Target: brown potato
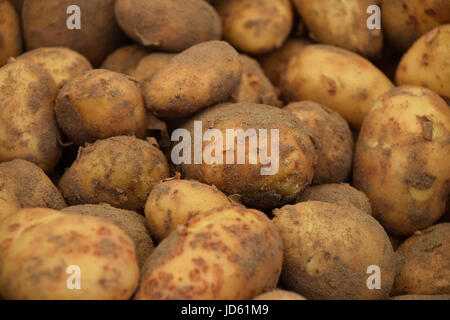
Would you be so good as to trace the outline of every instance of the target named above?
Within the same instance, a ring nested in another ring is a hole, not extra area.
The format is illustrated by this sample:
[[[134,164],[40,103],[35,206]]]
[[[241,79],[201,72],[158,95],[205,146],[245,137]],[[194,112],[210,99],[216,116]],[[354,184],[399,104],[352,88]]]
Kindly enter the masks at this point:
[[[390,299],[391,300],[450,300],[450,294],[446,294],[448,295],[407,295],[397,296]]]
[[[116,0],[115,12],[118,22],[127,35],[137,42],[145,46],[151,46],[163,51],[175,52],[179,52],[199,43],[211,40],[219,40],[221,37],[221,29],[220,18],[212,6],[205,1],[201,0],[186,0],[182,1],[174,0]]]
[[[396,278],[392,292],[392,296],[401,295],[427,295],[450,294],[450,223],[441,223],[418,232],[403,242],[400,246],[397,251],[404,258],[404,264],[399,274]]]
[[[139,63],[141,59],[148,55],[148,50],[138,45],[128,45],[120,48],[116,50],[106,57],[102,64],[101,68],[129,75],[131,76],[134,71]]]
[[[70,205],[107,203],[115,207],[139,212],[143,212],[146,199],[155,184],[169,176],[169,169],[166,157],[160,150],[148,142],[134,137],[122,136],[98,141],[86,147],[81,147],[77,159],[65,173],[59,182],[59,188]]]
[[[163,67],[157,73],[149,82],[145,82],[143,86],[144,94],[147,106],[156,116],[167,118],[183,118],[191,115],[200,110],[217,103],[225,101],[239,84],[242,72],[242,68],[237,51],[227,43],[222,41],[210,41],[193,46],[173,58]]]
[[[8,216],[19,211],[21,208],[14,194],[7,189],[5,187],[3,183],[1,177],[0,180],[0,224],[3,219]]]
[[[151,53],[140,60],[137,66],[131,75],[133,77],[140,82],[145,82],[150,81],[157,72],[163,67],[169,63],[169,61],[177,54],[163,53]]]
[[[17,12],[21,12],[23,4],[25,0],[9,0],[12,5],[16,8]]]
[[[314,169],[314,173],[313,184],[339,183],[347,180],[351,172],[353,156],[354,144],[352,134],[348,123],[336,112],[320,104],[310,101],[292,102],[283,109],[293,113],[298,119],[302,121],[309,131],[312,137],[317,152],[318,160]]]
[[[0,0],[0,67],[7,63],[9,58],[19,55],[22,49],[22,45],[20,23],[19,19],[16,12],[11,4],[6,0]]]
[[[291,291],[287,291],[279,289],[276,289],[262,294],[252,299],[255,300],[306,300],[304,297],[296,293]]]

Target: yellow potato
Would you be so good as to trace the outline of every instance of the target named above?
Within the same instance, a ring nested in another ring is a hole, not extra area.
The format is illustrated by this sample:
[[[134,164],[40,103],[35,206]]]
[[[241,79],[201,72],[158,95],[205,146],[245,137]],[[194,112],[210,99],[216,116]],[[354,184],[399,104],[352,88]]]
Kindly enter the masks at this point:
[[[170,61],[177,54],[163,53],[152,53],[147,55],[141,59],[135,69],[130,75],[140,82],[150,81],[156,73]]]
[[[14,213],[18,212],[21,208],[15,196],[9,191],[4,186],[0,178],[0,225],[2,220],[2,219]]]
[[[22,49],[21,31],[19,18],[12,5],[6,0],[0,0],[0,67],[7,63],[9,58],[19,55]]]
[[[128,45],[120,48],[111,53],[103,62],[101,68],[129,75],[131,76],[141,59],[148,55],[148,50],[138,45]]]
[[[296,293],[291,291],[287,291],[279,289],[277,289],[264,293],[252,299],[255,300],[306,300],[304,297]]]

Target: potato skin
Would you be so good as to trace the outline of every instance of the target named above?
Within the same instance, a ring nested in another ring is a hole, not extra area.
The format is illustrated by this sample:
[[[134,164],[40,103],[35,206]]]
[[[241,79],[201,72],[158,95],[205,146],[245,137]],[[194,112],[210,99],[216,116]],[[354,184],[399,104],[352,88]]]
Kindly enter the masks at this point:
[[[143,88],[146,103],[148,108],[157,116],[165,118],[182,118],[187,117],[202,109],[226,100],[239,83],[242,72],[242,68],[237,51],[227,43],[222,41],[209,41],[191,47],[173,58],[148,82],[144,83]]]
[[[446,0],[391,0],[383,2],[382,9],[382,21],[384,34],[391,44],[401,51],[405,51],[421,36],[441,24],[450,23],[450,3]]]
[[[311,134],[316,150],[318,156],[318,160],[314,170],[313,184],[319,185],[329,183],[337,183],[345,181],[349,176],[351,172],[353,156],[354,144],[352,134],[348,123],[336,112],[320,104],[310,101],[292,102],[283,109],[291,112],[300,120],[304,123]]]
[[[269,1],[261,0],[216,0],[214,4],[222,20],[223,26],[223,35],[225,40],[241,51],[250,54],[263,54],[281,47],[291,31],[293,23],[293,11],[292,6],[289,0],[273,0]]]
[[[216,209],[197,216],[190,220],[186,226],[180,226],[167,238],[162,241],[148,261],[141,276],[141,282],[135,299],[194,299],[198,300],[209,299],[229,300],[250,299],[264,292],[275,288],[281,271],[282,257],[282,247],[281,240],[272,222],[261,212],[254,210],[234,207]]]
[[[8,216],[19,211],[21,208],[14,194],[4,187],[4,185],[1,181],[1,178],[0,181],[0,224],[3,219]]]
[[[90,216],[98,218],[106,222],[109,222],[115,225],[124,231],[133,241],[135,246],[136,258],[139,266],[142,267],[154,249],[153,241],[152,241],[150,233],[146,226],[145,218],[141,215],[133,211],[118,209],[106,204],[102,204],[98,205],[83,205],[71,206],[60,210],[65,213],[77,214]]]
[[[390,234],[401,236],[407,236],[436,222],[444,214],[447,197],[449,192],[450,166],[448,160],[450,156],[450,110],[445,101],[432,91],[421,87],[401,86],[390,91],[381,97],[367,116],[360,133],[356,148],[353,172],[353,185],[368,196],[372,205],[373,216],[383,225]]]
[[[371,63],[362,57],[349,51],[328,45],[311,45],[306,47],[290,61],[281,86],[284,98],[290,102],[295,101],[310,100],[324,105],[340,113],[351,125],[355,129],[359,129],[366,115],[378,97],[393,88],[393,85],[387,77]]]
[[[446,294],[448,295],[407,295],[397,296],[390,299],[391,300],[450,300],[450,294]]]
[[[79,145],[95,142],[96,140],[123,135],[134,135],[140,138],[145,138],[147,126],[147,111],[139,85],[135,80],[125,75],[107,70],[97,69],[88,72],[74,79],[65,85],[59,93],[56,100],[55,107],[56,118],[59,125],[70,140]]]
[[[278,289],[276,289],[262,294],[252,299],[255,300],[306,300],[304,297],[294,292]]]
[[[188,0],[184,1],[170,0],[161,1],[159,0],[117,0],[115,7],[115,12],[118,23],[128,36],[137,42],[145,46],[152,46],[162,51],[179,52],[199,43],[212,40],[220,40],[222,32],[220,18],[211,5],[205,1],[201,0]]]
[[[418,232],[403,242],[400,246],[397,251],[404,258],[404,263],[400,272],[395,281],[392,293],[393,296],[400,295],[431,295],[450,294],[450,223],[440,223]]]
[[[31,207],[36,207],[49,208],[59,210],[65,208],[67,205],[64,199],[59,191],[43,170],[33,163],[27,161],[25,160],[17,159],[12,161],[0,163],[0,181],[10,192],[14,194],[20,206],[24,208]]]
[[[131,76],[141,59],[142,59],[149,54],[148,50],[144,48],[139,45],[128,45],[119,48],[107,56],[103,62],[101,68],[124,74]]]
[[[45,48],[40,48],[26,52],[18,57],[17,60],[24,60],[32,62],[38,65],[47,71],[53,79],[58,90],[62,88],[65,83],[78,76],[91,70],[92,67],[89,61],[79,53],[68,48],[62,47],[49,47]]]
[[[236,104],[221,104],[210,108],[198,114],[182,127],[191,133],[191,137],[195,137],[194,128],[194,121],[202,121],[203,130],[207,128],[217,129],[221,131],[224,138],[224,150],[226,150],[226,129],[241,129],[245,132],[250,129],[267,129],[268,147],[271,143],[271,129],[279,129],[279,160],[278,171],[271,175],[262,175],[260,169],[264,167],[258,159],[257,164],[250,164],[248,160],[243,164],[228,164],[224,155],[224,164],[182,164],[182,171],[186,179],[192,179],[218,187],[223,192],[228,195],[235,194],[242,196],[242,203],[249,207],[259,209],[273,209],[294,200],[297,195],[307,186],[311,183],[317,158],[314,146],[309,135],[293,114],[275,107],[248,103],[240,103]],[[203,149],[211,142],[204,140]],[[237,152],[237,145],[235,142],[234,147],[235,159]],[[250,152],[246,146],[246,160]],[[194,140],[192,139],[192,151],[194,151]]]
[[[375,219],[359,210],[323,202],[309,201],[287,206],[274,210],[274,222],[283,240],[283,269],[281,277],[281,282],[286,288],[300,293],[308,299],[380,299],[387,298],[392,287],[396,273],[397,260],[388,237],[381,225]],[[372,265],[380,266],[381,273],[381,288],[377,290],[371,290],[367,288],[368,275],[367,268]]]
[[[145,56],[139,62],[132,74],[130,75],[140,82],[149,82],[159,70],[167,64],[176,54],[166,53],[160,53],[156,52]]]
[[[70,205],[106,203],[119,208],[142,212],[147,198],[154,184],[169,176],[169,169],[166,157],[161,151],[148,142],[134,137],[121,136],[98,141],[91,145],[80,149],[77,159],[65,173],[59,182],[59,188]]]
[[[108,54],[120,46],[126,39],[116,22],[114,14],[114,6],[115,0],[77,0],[76,3],[80,8],[81,12],[81,30],[69,30],[66,23],[69,16],[66,12],[69,6],[74,5],[74,1],[70,0],[25,0],[22,11],[22,22],[25,42],[28,50],[32,50],[41,47],[52,47],[59,46],[68,47],[78,52],[84,56],[95,66],[99,66]]]
[[[136,260],[133,242],[121,229],[112,224],[93,217],[67,214],[48,209],[25,209],[6,218],[0,226],[0,244],[2,254],[0,256],[0,293],[6,299],[127,299],[131,297],[138,283],[139,271]],[[72,265],[79,266],[81,274],[81,290],[68,290],[67,283],[70,274],[66,273],[67,268]]]
[[[56,87],[54,81],[46,71],[35,64],[25,61],[15,61],[0,68],[0,123],[0,162],[20,158],[34,162],[47,172],[53,169],[59,161],[61,154],[61,148],[59,142],[59,131],[56,124],[54,112],[54,102],[56,95]]]
[[[448,62],[450,61],[450,23],[434,29],[418,39],[402,58],[397,69],[396,80],[399,85],[414,85],[426,87],[432,90],[440,95],[450,101],[450,66]]]
[[[169,179],[156,185],[152,190],[147,200],[145,208],[145,214],[147,223],[153,237],[159,242],[165,238],[180,225],[187,223],[189,219],[195,216],[220,207],[238,205],[215,187],[192,180]]]
[[[20,24],[19,18],[13,6],[6,0],[0,0],[0,67],[7,63],[8,59],[15,56],[19,55],[22,49],[22,44]]]

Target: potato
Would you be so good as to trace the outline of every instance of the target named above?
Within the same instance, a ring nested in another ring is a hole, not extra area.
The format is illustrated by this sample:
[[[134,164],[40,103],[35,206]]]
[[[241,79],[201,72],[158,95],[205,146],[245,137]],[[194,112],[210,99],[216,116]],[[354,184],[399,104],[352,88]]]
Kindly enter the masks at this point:
[[[294,292],[282,290],[280,289],[276,289],[262,294],[252,299],[255,300],[306,300],[304,297]]]
[[[19,211],[21,208],[14,194],[12,194],[9,190],[5,188],[3,184],[0,179],[0,224],[3,219],[8,216]]]
[[[269,1],[263,0],[218,0],[213,3],[222,19],[224,39],[241,51],[250,54],[263,54],[271,51],[275,49],[280,48],[290,33],[293,25],[293,13],[292,6],[289,0],[273,0]]]
[[[217,105],[198,114],[182,127],[191,135],[190,148],[194,156],[188,161],[182,161],[182,171],[186,179],[192,179],[215,186],[228,195],[233,194],[241,194],[243,204],[252,208],[263,209],[272,209],[294,200],[312,180],[317,156],[313,144],[309,135],[293,114],[275,107],[248,103]],[[195,135],[205,134],[195,126],[196,121],[200,121],[204,132],[208,129],[216,129],[213,133],[222,133],[223,143],[218,136],[217,142],[203,140],[203,148],[198,151],[195,145],[197,139],[202,138]],[[195,164],[193,160],[198,156],[202,156],[202,164]],[[172,151],[172,159],[180,153],[175,147]],[[211,149],[218,155],[222,154],[222,158],[213,156]],[[232,130],[231,135],[227,134],[227,130]],[[259,135],[259,143],[255,141]],[[265,130],[265,136],[260,132]]]
[[[371,206],[368,197],[364,193],[345,183],[338,184],[328,184],[313,186],[309,187],[295,199],[297,202],[314,201],[326,202],[336,204],[348,208],[353,208],[358,209],[370,215],[371,215]]]
[[[147,126],[147,111],[140,88],[135,80],[125,75],[107,70],[97,69],[84,74],[74,79],[65,85],[58,95],[55,104],[56,119],[61,128],[71,141],[79,145],[83,145],[87,142],[91,143],[97,140],[122,135],[135,135],[140,138],[145,138]]]
[[[156,183],[169,176],[169,169],[166,157],[160,150],[148,142],[128,136],[121,136],[98,141],[86,147],[81,147],[77,159],[65,173],[59,182],[59,188],[70,205],[107,203],[115,207],[125,209],[142,212],[148,195]]]
[[[283,240],[283,270],[281,276],[281,282],[287,289],[300,293],[308,299],[382,299],[387,298],[392,287],[396,273],[397,260],[388,237],[384,230],[374,218],[357,209],[343,207],[335,204],[313,201],[299,203],[295,205],[287,205],[279,209],[274,210],[274,222]],[[381,272],[380,289],[369,289],[367,285],[371,274],[369,266],[378,266]]]
[[[17,12],[21,12],[24,1],[25,0],[9,0],[10,3],[16,8]]]
[[[133,73],[141,59],[148,55],[148,50],[138,45],[128,45],[119,48],[106,57],[102,64],[101,68],[129,75]]]
[[[294,4],[301,17],[302,21],[310,31],[310,37],[318,42],[343,48],[357,53],[370,58],[375,56],[380,53],[383,46],[383,32],[379,29],[370,30],[367,26],[367,21],[369,16],[366,12],[369,6],[374,5],[380,5],[381,0],[343,0],[339,1],[331,0],[312,1],[308,0],[293,0]]]
[[[421,36],[441,24],[450,23],[450,2],[447,0],[391,0],[383,2],[382,9],[382,21],[384,34],[391,44],[400,50],[405,51]]]
[[[447,104],[435,93],[425,88],[409,86],[403,86],[391,90],[380,98],[367,116],[360,133],[356,148],[353,173],[353,185],[368,196],[372,205],[373,216],[383,225],[390,234],[401,236],[407,236],[436,222],[444,214],[446,200],[449,193],[448,182],[450,178],[450,164],[448,160],[450,156],[450,110]]]
[[[397,251],[404,258],[404,264],[399,274],[396,278],[392,292],[392,296],[401,295],[425,295],[450,294],[450,223],[441,223],[418,232],[401,244]]]
[[[171,60],[177,54],[163,53],[151,53],[140,60],[137,66],[131,75],[137,80],[141,82],[151,81],[155,74]]]
[[[273,223],[261,212],[254,210],[234,207],[216,209],[196,216],[188,222],[187,226],[180,226],[167,238],[162,241],[148,260],[141,276],[141,281],[135,299],[147,299],[151,300],[160,299],[195,299],[199,300],[210,299],[229,300],[250,299],[264,292],[275,288],[281,271],[282,257],[282,243]]]
[[[278,92],[267,78],[257,60],[253,59],[248,56],[241,54],[239,58],[243,69],[241,80],[239,85],[232,94],[232,102],[243,102],[260,103],[278,107],[282,107],[282,103],[278,98]]]
[[[187,117],[200,110],[229,98],[233,91],[239,84],[242,72],[242,68],[237,51],[227,43],[220,41],[211,41],[196,45],[186,50],[173,58],[148,82],[144,83],[143,87],[145,99],[148,107],[156,116],[167,118],[180,118]]]
[[[40,168],[34,164],[25,160],[18,159],[8,162],[0,163],[0,180],[7,190],[14,194],[20,206],[24,208],[33,207],[38,207],[49,208],[59,210],[67,206],[61,194],[54,184]]]
[[[22,20],[25,42],[28,50],[35,49],[41,47],[68,47],[78,52],[84,56],[95,66],[100,65],[107,55],[123,44],[126,38],[115,21],[114,10],[114,6],[115,0],[77,0],[75,4],[73,0],[25,0],[22,11]],[[67,15],[67,9],[73,5],[77,5],[80,9],[80,29],[71,29],[67,26],[74,23],[76,11],[72,11]]]
[[[133,211],[118,209],[105,204],[99,205],[83,205],[71,206],[63,209],[62,212],[67,213],[79,214],[98,218],[106,222],[109,222],[115,225],[121,229],[132,239],[135,246],[136,258],[139,266],[142,267],[145,262],[152,252],[154,248],[150,233],[146,227],[145,218],[141,215]]]
[[[291,59],[303,49],[307,45],[312,44],[309,40],[302,38],[299,39],[295,38],[290,38],[284,43],[282,47],[278,49],[260,57],[259,60],[261,64],[262,68],[267,76],[274,85],[278,87],[280,85],[282,76],[286,73],[288,65]]]
[[[215,187],[200,183],[194,180],[188,180],[170,179],[155,186],[152,190],[146,202],[145,211],[146,220],[149,228],[155,240],[159,242],[165,238],[180,225],[187,223],[189,219],[197,215],[220,207],[238,205],[230,199]]]
[[[313,184],[339,183],[347,180],[350,174],[352,166],[354,142],[350,128],[347,122],[336,112],[320,104],[310,101],[292,102],[283,109],[291,112],[300,120],[304,123],[311,134],[318,156],[318,161],[315,167],[314,172]]]
[[[53,169],[59,161],[61,154],[61,149],[59,141],[59,131],[56,124],[54,112],[54,101],[57,93],[55,84],[52,78],[45,70],[34,64],[27,61],[15,61],[0,68],[0,162],[19,158],[28,160],[35,163],[47,172]]]
[[[131,297],[138,283],[139,271],[136,260],[133,242],[121,229],[112,224],[93,217],[77,215],[65,214],[49,209],[24,209],[13,215],[7,217],[0,226],[0,242],[1,246],[0,265],[0,294],[6,299],[51,299],[127,299]],[[80,289],[72,290],[67,286],[75,283],[72,278],[78,268],[81,285]]]
[[[8,60],[11,57],[19,55],[22,49],[22,45],[20,23],[19,19],[15,11],[13,6],[6,0],[0,0],[0,67],[4,65]]]
[[[439,94],[450,101],[450,23],[434,29],[417,40],[402,58],[398,67],[396,75],[396,80],[399,85],[414,85],[426,87]]]
[[[340,113],[355,129],[359,129],[365,116],[379,96],[393,88],[393,85],[387,77],[371,63],[360,56],[349,51],[326,45],[311,45],[306,47],[290,61],[287,71],[281,85],[284,98],[289,101],[311,100],[322,104]]]
[[[220,19],[218,15],[210,4],[202,0],[187,0],[183,1],[173,0],[118,0],[116,2],[115,11],[118,22],[127,35],[137,42],[145,46],[152,46],[162,51],[179,52],[199,43],[211,40],[219,40],[222,34]]]
[[[390,299],[391,300],[450,300],[450,296],[449,294],[447,295],[407,295],[397,296]]]
[[[16,60],[24,60],[32,62],[38,65],[47,71],[53,79],[59,91],[62,88],[64,84],[70,80],[91,70],[92,66],[88,60],[80,54],[68,48],[60,47],[50,47],[48,48],[41,48],[30,51],[19,56]]]

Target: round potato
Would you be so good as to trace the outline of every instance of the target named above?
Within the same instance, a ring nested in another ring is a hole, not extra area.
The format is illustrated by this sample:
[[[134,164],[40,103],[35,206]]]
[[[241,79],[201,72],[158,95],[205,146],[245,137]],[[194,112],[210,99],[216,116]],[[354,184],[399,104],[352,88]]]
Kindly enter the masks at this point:
[[[290,33],[293,25],[293,11],[292,6],[289,0],[273,0],[269,1],[261,0],[218,0],[213,3],[222,19],[224,39],[241,51],[250,54],[263,54],[271,51],[275,49],[280,48]]]
[[[281,289],[277,289],[264,293],[252,299],[255,300],[306,300],[304,297],[294,292],[282,290]]]
[[[445,101],[432,91],[421,87],[403,86],[389,91],[378,100],[367,116],[360,133],[356,148],[353,172],[353,185],[367,195],[371,201],[373,215],[386,229],[391,234],[399,236],[407,236],[436,222],[444,214],[447,197],[449,193],[448,183],[450,176],[450,110]]]
[[[168,237],[161,242],[147,262],[141,275],[141,280],[139,288],[136,294],[136,298],[153,300],[168,299],[193,299],[197,300],[210,299],[229,300],[250,299],[264,292],[275,288],[281,271],[282,257],[282,243],[274,225],[263,213],[259,211],[235,207],[216,209],[192,218],[186,226],[180,226]]]
[[[127,35],[137,42],[145,46],[152,46],[162,51],[179,52],[199,43],[211,40],[219,40],[222,34],[220,19],[218,15],[212,6],[204,0],[186,0],[182,1],[174,0],[116,0],[115,12],[118,22]]]
[[[401,295],[427,295],[450,294],[450,223],[440,223],[417,233],[403,242],[400,246],[397,251],[404,258],[404,264],[399,274],[396,278],[392,292],[392,296]]]
[[[99,205],[83,205],[71,206],[63,209],[61,212],[85,215],[95,217],[107,222],[109,222],[117,226],[121,229],[133,240],[135,247],[137,263],[141,268],[152,252],[154,248],[153,242],[150,234],[146,226],[145,219],[143,216],[133,211],[118,209],[105,204],[101,204]]]
[[[22,11],[22,20],[25,42],[28,50],[35,49],[41,47],[68,47],[78,52],[84,56],[95,66],[100,65],[107,55],[120,46],[126,39],[116,22],[114,14],[114,6],[115,0],[77,0],[75,4],[73,0],[25,0]]]
[[[331,183],[338,183],[347,180],[351,172],[353,156],[354,144],[352,134],[348,123],[336,112],[320,104],[310,101],[289,103],[284,109],[292,113],[305,124],[311,135],[317,152],[318,160],[314,169],[314,177],[312,183],[317,185]]]
[[[378,97],[393,88],[391,81],[369,61],[358,55],[349,51],[332,46],[322,45],[308,45],[291,60],[281,85],[284,98],[288,101],[295,101],[310,100],[324,105],[338,112],[351,124],[354,129],[359,129],[366,115]]]
[[[227,43],[222,41],[209,41],[191,47],[173,58],[163,67],[157,73],[149,82],[145,82],[143,86],[145,99],[148,107],[155,115],[165,118],[182,118],[187,117],[202,109],[217,103],[225,101],[239,84],[242,73],[242,68],[237,51]]]
[[[187,223],[189,219],[197,215],[220,207],[238,205],[215,187],[192,180],[169,179],[155,186],[152,190],[146,202],[145,211],[146,220],[153,237],[159,242],[165,238],[180,225]]]
[[[42,68],[27,61],[14,61],[0,68],[0,162],[21,158],[34,162],[47,172],[53,169],[59,161],[61,154],[61,147],[59,142],[60,134],[55,120],[54,107],[54,102],[57,92],[56,86],[50,75]]]
[[[399,85],[414,85],[426,87],[439,94],[450,101],[450,23],[434,29],[423,36],[418,40],[413,45],[402,58],[398,67],[396,75],[396,80]]]
[[[7,63],[9,58],[19,55],[22,49],[22,42],[21,35],[20,22],[16,12],[11,4],[6,0],[0,0],[0,67]]]
[[[115,207],[141,212],[143,211],[147,197],[155,184],[169,176],[169,169],[166,157],[160,150],[148,142],[134,137],[122,136],[98,141],[86,147],[81,147],[77,159],[62,177],[59,183],[59,188],[70,205],[107,203]]]
[[[67,299],[129,299],[133,293],[138,283],[139,271],[136,260],[133,242],[121,229],[112,224],[93,217],[67,214],[49,209],[25,209],[5,218],[0,226],[0,294],[6,299],[28,299],[37,300],[48,299],[52,300]],[[77,286],[76,275],[78,275],[80,288],[72,291],[70,286]]]
[[[323,202],[309,201],[299,203],[295,205],[287,205],[279,209],[274,210],[274,222],[283,240],[283,270],[281,276],[281,283],[288,289],[302,294],[308,299],[383,299],[388,297],[392,287],[396,273],[397,260],[388,237],[381,225],[373,218],[360,210]],[[373,271],[369,272],[375,265],[381,273],[377,290],[368,289],[368,283],[373,284],[370,278]]]
[[[0,180],[0,224],[3,219],[8,216],[19,211],[21,208],[19,204],[15,195],[6,189],[1,181],[1,177]]]
[[[291,113],[272,106],[247,103],[217,105],[198,114],[183,126],[180,132],[194,138],[189,141],[188,150],[183,150],[183,156],[180,156],[180,146],[184,147],[186,142],[179,143],[172,149],[172,161],[179,161],[186,179],[192,179],[215,186],[228,195],[235,194],[241,195],[243,204],[251,208],[264,209],[273,209],[294,200],[312,181],[317,155],[313,144],[309,135],[296,117]],[[196,146],[198,139],[210,135],[209,139],[203,139],[203,147]],[[195,164],[197,157],[202,157],[202,164]]]
[[[14,194],[21,207],[25,208],[36,207],[49,208],[59,210],[67,206],[60,192],[46,174],[36,165],[25,160],[18,159],[8,162],[0,163],[0,181],[10,192]]]
[[[53,79],[59,91],[59,89],[68,81],[91,70],[92,66],[88,60],[80,54],[68,48],[60,47],[50,47],[48,48],[41,48],[30,51],[19,56],[16,60],[24,60],[32,62],[38,65],[47,71]]]
[[[140,60],[137,66],[131,75],[133,77],[140,82],[146,82],[151,80],[157,72],[169,62],[177,54],[165,53],[151,53]]]
[[[148,50],[138,45],[128,45],[120,48],[111,53],[105,60],[100,68],[129,75],[133,73],[141,59],[148,55]]]

